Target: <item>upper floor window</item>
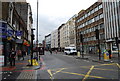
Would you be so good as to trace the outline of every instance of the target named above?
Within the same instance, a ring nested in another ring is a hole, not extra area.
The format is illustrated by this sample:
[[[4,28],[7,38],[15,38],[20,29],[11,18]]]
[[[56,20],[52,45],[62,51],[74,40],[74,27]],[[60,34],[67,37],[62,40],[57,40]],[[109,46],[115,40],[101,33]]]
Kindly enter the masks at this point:
[[[100,19],[103,18],[103,14],[100,14]]]
[[[90,14],[90,12],[88,12],[88,17]]]
[[[95,10],[95,12],[98,11],[98,7],[96,7]]]
[[[102,7],[102,3],[100,6],[99,4],[99,9],[103,8]]]

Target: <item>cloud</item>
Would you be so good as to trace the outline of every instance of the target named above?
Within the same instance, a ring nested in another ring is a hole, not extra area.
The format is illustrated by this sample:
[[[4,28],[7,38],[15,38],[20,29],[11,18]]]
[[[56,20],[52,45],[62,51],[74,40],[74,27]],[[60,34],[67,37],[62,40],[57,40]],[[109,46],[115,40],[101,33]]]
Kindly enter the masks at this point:
[[[40,35],[40,40],[41,42],[44,38],[44,36],[50,33],[56,29],[62,24],[67,22],[73,15],[77,14],[80,10],[85,9],[86,9],[96,2],[98,0],[81,0],[83,1],[79,0],[38,0],[39,2],[39,33],[41,36]],[[38,26],[36,25],[37,19],[36,21],[37,17],[36,19],[37,15],[37,0],[26,0],[31,4],[33,16],[33,27],[34,27]],[[36,32],[35,33],[36,35]]]

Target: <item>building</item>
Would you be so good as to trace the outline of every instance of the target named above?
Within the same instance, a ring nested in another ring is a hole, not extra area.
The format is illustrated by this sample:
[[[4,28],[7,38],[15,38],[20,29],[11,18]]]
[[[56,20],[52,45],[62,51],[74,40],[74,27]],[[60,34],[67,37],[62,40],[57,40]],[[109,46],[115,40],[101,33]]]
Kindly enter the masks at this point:
[[[70,45],[69,34],[69,25],[68,27],[69,23],[68,22],[66,23],[61,27],[60,32],[60,46],[63,50],[64,48],[65,47],[66,47]]]
[[[0,15],[2,15],[0,19],[0,32],[1,30],[0,39],[1,39],[0,44],[0,48],[3,50],[0,50],[0,55],[4,56],[4,65],[8,65],[7,64],[9,60],[8,57],[9,59],[8,55],[9,57],[9,52],[13,47],[16,50],[20,49],[21,50],[25,49],[28,54],[28,48],[30,45],[28,38],[28,31],[27,29],[28,17],[30,18],[30,23],[28,24],[31,24],[28,28],[31,28],[32,24],[32,16],[31,14],[28,16],[28,13],[23,13],[22,9],[20,9],[20,7],[15,5],[20,4],[21,4],[21,8],[22,6],[23,8],[22,4],[23,5],[27,6],[23,9],[25,9],[24,11],[28,12],[28,3],[24,2],[25,3],[21,2],[23,3],[17,2],[19,3],[13,2],[4,2],[0,3],[1,5],[2,3],[2,10],[1,8],[2,13],[0,13]],[[22,16],[22,15],[24,15],[24,18],[27,20],[25,21]]]
[[[47,50],[51,49],[51,34],[49,34],[45,36],[45,49]]]
[[[76,15],[75,15],[68,20],[69,24],[69,34],[70,46],[76,46],[76,37],[75,24],[75,19]]]
[[[85,10],[81,10],[78,14],[76,18],[76,42],[77,50],[79,51],[83,51],[85,53],[97,53],[98,48],[99,44],[97,39],[96,38],[95,30],[98,29],[99,31],[100,46],[101,50],[100,48],[101,51],[104,50],[105,46],[105,37],[104,28],[104,24],[103,9],[102,2],[95,2],[95,3]],[[82,41],[80,38],[81,33],[83,36],[83,44]]]
[[[106,44],[106,48],[111,49],[113,52],[118,50],[117,46],[116,45],[116,41],[115,43],[117,37],[120,41],[120,13],[119,15],[120,9],[120,0],[112,0],[109,2],[105,1],[107,2],[103,2],[103,8],[104,18],[105,22],[104,20],[105,28],[105,36]],[[120,44],[119,47],[120,49]]]
[[[59,25],[58,32],[58,51],[62,51],[61,44],[60,46],[61,40],[60,36],[61,38],[60,31],[61,29],[64,24],[63,23],[60,27]]]
[[[58,50],[58,29],[57,29],[51,32],[51,49],[54,50]]]

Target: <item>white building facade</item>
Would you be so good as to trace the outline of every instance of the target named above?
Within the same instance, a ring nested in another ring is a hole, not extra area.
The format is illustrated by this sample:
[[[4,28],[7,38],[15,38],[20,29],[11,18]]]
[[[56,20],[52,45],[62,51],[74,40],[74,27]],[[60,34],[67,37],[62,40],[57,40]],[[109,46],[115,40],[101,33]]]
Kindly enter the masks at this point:
[[[74,16],[70,18],[68,22],[69,22],[69,26],[68,24],[69,28],[69,36],[70,42],[70,46],[76,46],[76,36],[75,23],[75,19],[76,15],[74,15]]]
[[[27,25],[28,35],[28,39],[31,43],[31,30],[33,22],[32,16],[32,12],[30,4],[28,4],[28,10],[27,21]]]
[[[51,33],[51,47],[54,51],[54,49],[58,49],[58,29],[57,29],[52,32]]]
[[[45,37],[45,47],[47,50],[51,49],[51,34],[50,34],[46,36]]]
[[[103,8],[104,18],[105,32],[106,46],[106,48],[108,48],[112,50],[113,51],[114,51],[118,50],[116,45],[116,41],[115,43],[117,37],[120,41],[120,0],[109,0],[111,1],[107,0],[105,1],[103,1]]]

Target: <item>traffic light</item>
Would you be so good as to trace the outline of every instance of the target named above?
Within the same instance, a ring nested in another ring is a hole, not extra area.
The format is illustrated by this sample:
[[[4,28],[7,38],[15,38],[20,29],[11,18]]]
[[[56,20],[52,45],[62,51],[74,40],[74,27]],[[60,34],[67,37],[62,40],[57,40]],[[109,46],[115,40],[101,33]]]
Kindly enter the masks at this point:
[[[97,28],[95,31],[96,39],[99,39],[99,30]]]
[[[80,34],[80,41],[83,42],[83,36],[84,35]]]

